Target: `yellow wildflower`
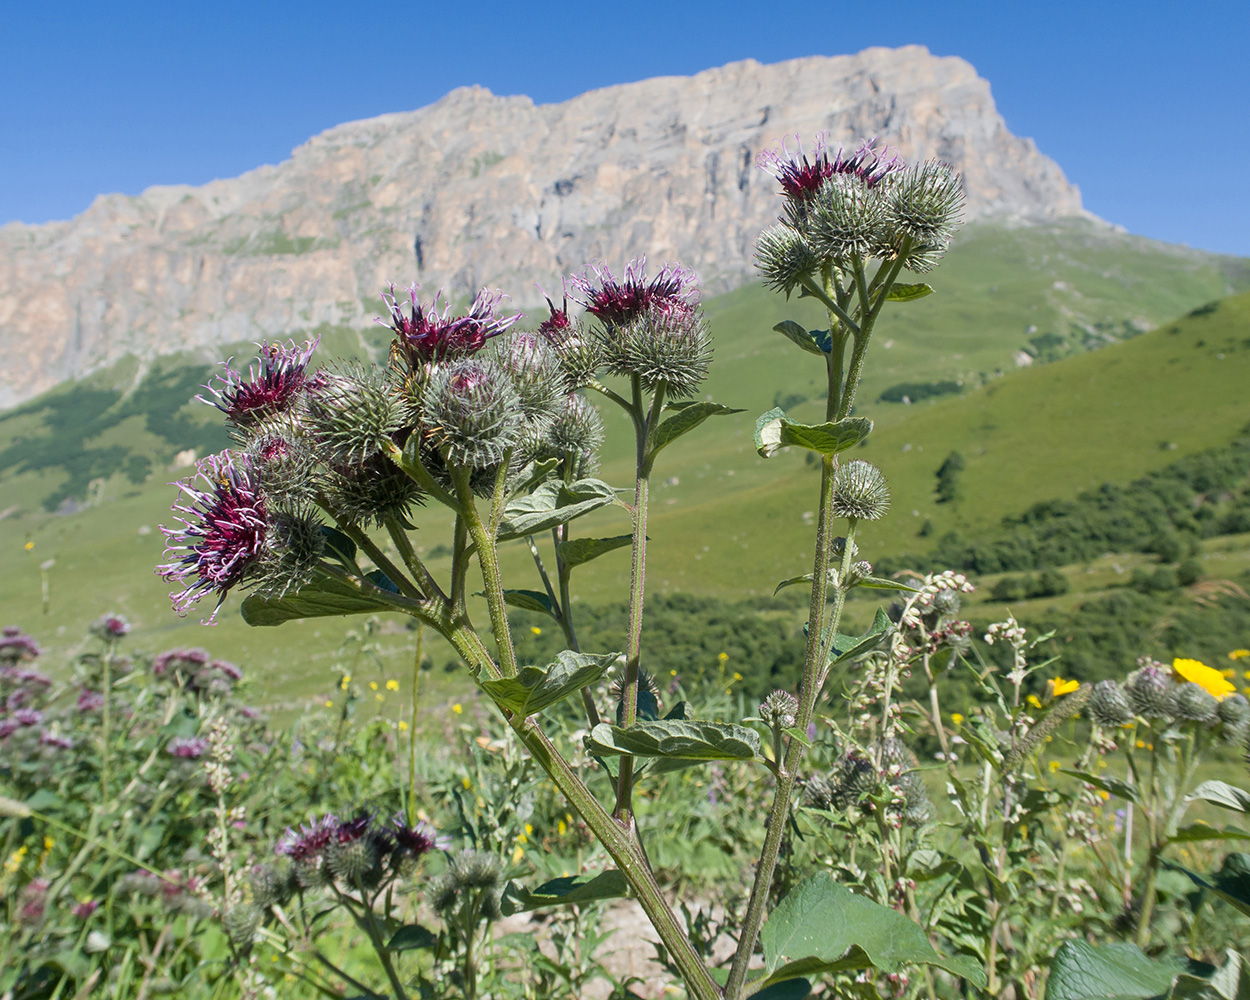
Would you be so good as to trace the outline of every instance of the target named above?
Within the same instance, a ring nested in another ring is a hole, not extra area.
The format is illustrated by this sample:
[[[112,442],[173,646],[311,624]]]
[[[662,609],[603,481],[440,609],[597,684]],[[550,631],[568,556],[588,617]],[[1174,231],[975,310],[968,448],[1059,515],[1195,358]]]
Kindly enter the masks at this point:
[[[512,855],[512,862],[514,865],[519,863],[524,856],[524,850],[521,846],[517,846]]]
[[[718,653],[718,660],[722,663],[726,662],[729,658],[728,654],[724,652]]]
[[[1147,746],[1143,740],[1136,740],[1136,748],[1143,749]]]
[[[732,676],[735,682],[741,681],[744,677],[740,673],[735,671]]]
[[[324,707],[328,708],[332,708],[334,703],[330,700],[326,700],[324,703]]]
[[[399,691],[400,686],[398,680],[392,679],[387,681],[385,686],[387,690],[395,692]]]
[[[951,714],[951,720],[954,725],[961,725],[964,721],[964,716],[960,713],[956,712]]]
[[[1228,679],[1232,679],[1236,676],[1236,672],[1233,668],[1228,668],[1221,671],[1222,676]]]
[[[535,626],[531,626],[531,633],[536,636],[541,635],[542,631],[541,627]]]
[[[1068,694],[1078,690],[1080,686],[1080,682],[1076,680],[1064,680],[1060,677],[1056,677],[1048,681],[1048,698],[1053,698]]]
[[[1235,692],[1236,688],[1217,670],[1193,659],[1175,658],[1172,665],[1174,674],[1178,679],[1198,684],[1219,701],[1228,695]]]
[[[1109,799],[1109,792],[1105,790],[1099,790],[1099,797],[1105,801]]]
[[[408,730],[408,724],[404,721],[398,721],[398,727],[399,731],[403,732]]]
[[[471,779],[467,776],[462,778],[462,784],[464,789],[468,790],[472,788],[472,783]]]
[[[340,685],[340,690],[347,690],[351,680],[351,675],[344,675],[341,680]]]
[[[1029,705],[1035,708],[1040,708],[1042,704],[1039,698],[1033,694],[1029,694],[1026,699]]]
[[[1051,773],[1055,773],[1059,770],[1061,766],[1061,762],[1056,760],[1051,760],[1048,764]]]
[[[31,541],[26,542],[24,547],[25,551],[31,551],[34,547],[34,543],[35,542]]]
[[[27,847],[23,845],[11,854],[4,864],[4,874],[10,875],[16,872],[20,868],[24,858],[27,853]]]
[[[1236,660],[1250,657],[1250,649],[1237,649],[1230,652],[1229,651],[1228,658]]]
[[[452,709],[453,713],[458,714],[462,714],[463,708],[460,703],[456,703],[452,705]]]
[[[562,836],[566,835],[568,828],[564,820],[560,819],[557,824],[557,832],[558,836]]]
[[[378,689],[378,685],[376,681],[371,681],[369,684],[370,689],[376,692]]]
[[[533,832],[533,828],[532,824],[526,823],[525,826],[525,831],[526,835],[531,835],[532,837]]]
[[[375,701],[380,702],[384,701],[384,696],[379,693],[375,695]]]

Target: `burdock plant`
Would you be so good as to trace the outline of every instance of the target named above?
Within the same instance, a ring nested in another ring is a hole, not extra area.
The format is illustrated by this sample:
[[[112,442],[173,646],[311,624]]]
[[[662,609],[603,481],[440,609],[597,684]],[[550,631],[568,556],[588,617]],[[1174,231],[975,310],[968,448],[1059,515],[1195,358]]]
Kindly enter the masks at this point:
[[[501,293],[482,290],[464,312],[391,289],[383,296],[393,341],[385,369],[356,366],[309,370],[307,348],[262,346],[261,364],[245,376],[230,369],[214,393],[236,433],[238,450],[205,461],[176,506],[180,526],[167,530],[170,559],[158,572],[180,586],[173,599],[180,614],[202,596],[255,587],[243,604],[244,620],[259,626],[319,615],[400,611],[446,638],[521,742],[611,856],[695,1000],[739,1000],[771,985],[822,972],[843,953],[781,953],[765,934],[765,970],[748,982],[816,703],[832,671],[874,650],[892,629],[883,612],[866,636],[839,632],[846,597],[853,588],[904,589],[855,558],[857,524],[884,516],[891,498],[882,472],[867,462],[840,463],[839,454],[864,440],[873,424],[851,414],[876,324],[887,303],[913,301],[931,292],[928,285],[899,283],[902,271],[927,272],[939,262],[959,221],[963,200],[958,177],[940,162],[911,166],[875,142],[837,151],[821,138],[812,157],[782,148],[759,158],[781,183],[780,220],[759,239],[756,257],[768,286],[815,299],[825,308],[828,329],[807,330],[788,320],[775,328],[822,364],[828,389],[824,423],[805,426],[772,409],[756,423],[756,446],[765,458],[791,445],[819,455],[820,483],[816,538],[804,669],[748,723],[767,727],[772,753],[749,724],[695,720],[683,702],[661,719],[645,678],[643,632],[649,487],[660,452],[709,418],[739,411],[698,397],[711,361],[711,341],[694,272],[674,262],[652,269],[641,256],[616,273],[601,261],[563,280],[564,296],[531,331],[517,332],[520,317],[501,313]],[[632,803],[636,787],[658,771],[716,760],[761,767],[775,779],[775,797],[727,982],[718,983],[663,897],[642,843]],[[631,549],[627,628],[618,651],[584,652],[578,640],[570,582],[575,567],[625,544]],[[325,818],[293,836],[288,851],[298,884],[371,894],[382,848]],[[610,485],[590,477],[603,427],[590,398],[621,409],[634,431],[634,480],[627,504]],[[519,664],[507,617],[508,604],[545,612],[559,625],[567,648],[548,666]],[[410,515],[418,502],[441,505],[453,514],[450,572],[440,578],[425,564],[412,544]],[[557,747],[543,712],[564,698],[580,694],[589,730],[583,748]],[[774,913],[781,935],[805,908],[845,906],[841,888],[819,878],[801,886]],[[571,537],[570,522],[609,504],[626,506],[632,522],[628,538]],[[498,547],[513,539],[528,546],[542,590],[504,589]],[[978,978],[978,971],[933,953],[919,929],[889,907],[878,907],[890,934],[919,935],[913,958]],[[912,759],[892,742],[878,743],[872,765],[905,785]],[[476,563],[490,618],[488,636],[473,627],[467,594]],[[605,801],[570,761],[585,754],[601,762],[613,785]],[[598,705],[595,692],[618,656],[624,656],[609,705]],[[605,893],[608,880],[592,890],[578,882],[542,898]],[[396,1000],[405,993],[388,967]]]

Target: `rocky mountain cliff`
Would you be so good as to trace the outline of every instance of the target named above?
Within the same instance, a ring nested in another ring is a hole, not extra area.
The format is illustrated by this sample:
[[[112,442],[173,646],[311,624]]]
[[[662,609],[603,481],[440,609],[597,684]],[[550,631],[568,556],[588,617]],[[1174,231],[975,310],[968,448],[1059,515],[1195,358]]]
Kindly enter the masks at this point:
[[[987,83],[961,58],[938,58],[915,46],[894,50],[872,48],[853,56],[805,58],[767,66],[748,60],[686,77],[660,78],[593,91],[560,104],[536,105],[526,96],[498,97],[479,87],[460,88],[427,108],[339,125],[306,142],[286,162],[201,186],[152,187],[139,196],[103,195],[72,221],[0,227],[0,404],[6,407],[130,353],[142,357],[189,349],[215,356],[214,345],[290,335],[326,324],[360,326],[381,311],[377,294],[388,281],[467,298],[482,284],[505,289],[522,308],[540,302],[534,283],[558,292],[561,276],[599,257],[615,268],[638,253],[694,266],[710,292],[728,289],[750,275],[753,240],[780,208],[774,179],[755,167],[756,152],[787,134],[828,130],[832,141],[850,145],[862,136],[879,136],[911,158],[940,157],[964,172],[970,218],[1041,220],[1083,214],[1078,191],[1032,142],[1012,135],[997,112]]]

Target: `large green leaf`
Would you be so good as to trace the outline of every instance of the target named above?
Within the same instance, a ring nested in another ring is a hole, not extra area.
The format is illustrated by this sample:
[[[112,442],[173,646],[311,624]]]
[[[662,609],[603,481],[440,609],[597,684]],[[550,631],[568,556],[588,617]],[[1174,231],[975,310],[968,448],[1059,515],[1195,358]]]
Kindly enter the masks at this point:
[[[815,425],[799,424],[783,418],[781,422],[780,444],[798,446],[826,455],[833,455],[855,446],[865,439],[872,430],[873,423],[869,418],[849,417],[841,420]]]
[[[557,551],[560,559],[568,566],[581,565],[618,548],[629,546],[632,542],[632,534],[601,538],[581,538],[565,541],[560,544]]]
[[[765,458],[770,458],[782,447],[781,438],[783,422],[786,420],[784,410],[778,407],[774,407],[760,416],[757,420],[754,431],[754,442],[758,453]]]
[[[549,906],[582,903],[625,896],[628,891],[628,884],[621,872],[615,869],[609,869],[594,876],[576,876],[557,878],[544,883],[533,890],[528,890],[514,882],[510,883],[501,902],[501,907],[505,915]]]
[[[682,404],[676,413],[662,422],[654,429],[651,440],[651,452],[653,456],[670,443],[699,425],[711,416],[732,414],[744,411],[708,401],[695,401]]]
[[[388,951],[402,951],[434,948],[437,942],[437,936],[426,928],[418,924],[408,924],[401,927],[393,936],[387,946]]]
[[[1153,961],[1134,945],[1120,942],[1097,945],[1074,939],[1063,942],[1053,959],[1045,991],[1045,1000],[1138,1000],[1165,996],[1179,970],[1176,964]]]
[[[1203,877],[1184,867],[1164,861],[1164,865],[1168,868],[1185,874],[1196,884],[1211,891],[1244,914],[1250,916],[1250,855],[1238,852],[1231,853],[1225,857],[1219,872],[1208,878]]]
[[[1250,840],[1250,832],[1234,827],[1216,828],[1201,822],[1197,822],[1180,829],[1168,839],[1168,843],[1184,843],[1215,840]]]
[[[593,728],[586,741],[588,753],[600,755],[627,755],[643,757],[676,758],[695,761],[718,760],[745,760],[762,759],[760,738],[755,731],[739,725],[691,720],[661,720],[636,723],[627,729],[602,723]]]
[[[1250,812],[1250,793],[1245,790],[1218,780],[1209,780],[1198,786],[1187,798],[1191,801],[1196,799],[1213,803],[1227,809],[1243,813]]]
[[[892,285],[886,297],[886,301],[897,302],[910,302],[927,296],[935,290],[927,284],[923,283],[911,284],[897,283]]]
[[[530,494],[516,498],[507,505],[502,516],[498,536],[499,542],[538,533],[569,521],[616,501],[615,491],[607,483],[594,479],[583,479],[567,485],[561,482],[551,481],[542,484]]]
[[[524,717],[538,712],[586,686],[597,682],[620,654],[615,653],[601,654],[587,654],[564,650],[557,654],[556,661],[546,667],[530,666],[523,667],[516,676],[482,681],[483,690],[499,705]]]
[[[1140,804],[1141,800],[1139,792],[1133,784],[1111,776],[1101,776],[1088,772],[1063,768],[1062,772],[1078,779],[1123,800]]]
[[[504,590],[503,595],[506,604],[520,609],[542,613],[555,617],[554,606],[546,593],[536,591],[516,589],[518,590]]]
[[[1237,952],[1227,949],[1225,953],[1223,964],[1207,976],[1183,973],[1177,977],[1168,996],[1168,1000],[1250,1000],[1250,966]]]
[[[892,622],[882,609],[878,608],[872,625],[867,632],[859,636],[850,636],[839,633],[835,635],[829,651],[829,666],[848,661],[873,650],[883,641],[892,626]]]
[[[766,921],[760,936],[765,960],[764,987],[787,980],[839,971],[874,968],[886,973],[898,972],[912,965],[933,964],[984,988],[986,980],[980,964],[966,957],[945,958],[934,950],[922,928],[898,912],[852,892],[849,888],[836,882],[830,873],[820,872],[804,881],[783,899]]]
[[[831,338],[829,332],[824,330],[815,330],[809,331],[797,323],[791,320],[784,320],[773,327],[774,331],[781,333],[802,349],[811,353],[819,355],[827,355],[831,349]]]
[[[394,606],[372,595],[362,592],[358,586],[332,577],[322,576],[313,584],[279,599],[267,599],[257,594],[250,595],[242,602],[241,611],[244,621],[251,626],[276,626],[293,620],[394,610]]]

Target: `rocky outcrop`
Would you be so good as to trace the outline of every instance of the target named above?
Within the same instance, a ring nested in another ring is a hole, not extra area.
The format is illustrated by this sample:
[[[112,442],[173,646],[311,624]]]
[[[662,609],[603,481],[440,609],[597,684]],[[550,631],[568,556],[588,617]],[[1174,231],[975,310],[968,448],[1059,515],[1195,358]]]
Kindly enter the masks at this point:
[[[339,125],[306,142],[285,162],[199,187],[154,187],[137,196],[103,195],[72,221],[0,227],[0,340],[7,362],[0,374],[0,407],[129,354],[142,357],[233,342],[289,335],[326,324],[358,326],[380,312],[378,293],[388,280],[467,298],[482,284],[505,289],[522,308],[540,301],[534,282],[558,292],[561,276],[599,257],[616,266],[645,251],[653,260],[680,260],[699,270],[709,291],[725,290],[750,275],[753,240],[779,209],[774,180],[755,166],[756,152],[787,134],[828,130],[833,141],[851,145],[859,136],[880,136],[909,158],[939,157],[956,165],[965,176],[970,218],[1041,220],[1082,213],[1079,193],[1032,143],[1008,133],[986,83],[967,62],[911,48],[866,50],[854,56],[805,58],[767,66],[748,60],[686,77],[660,78],[598,90],[556,105],[536,105],[526,97],[498,97],[481,88],[461,88],[426,108]]]

